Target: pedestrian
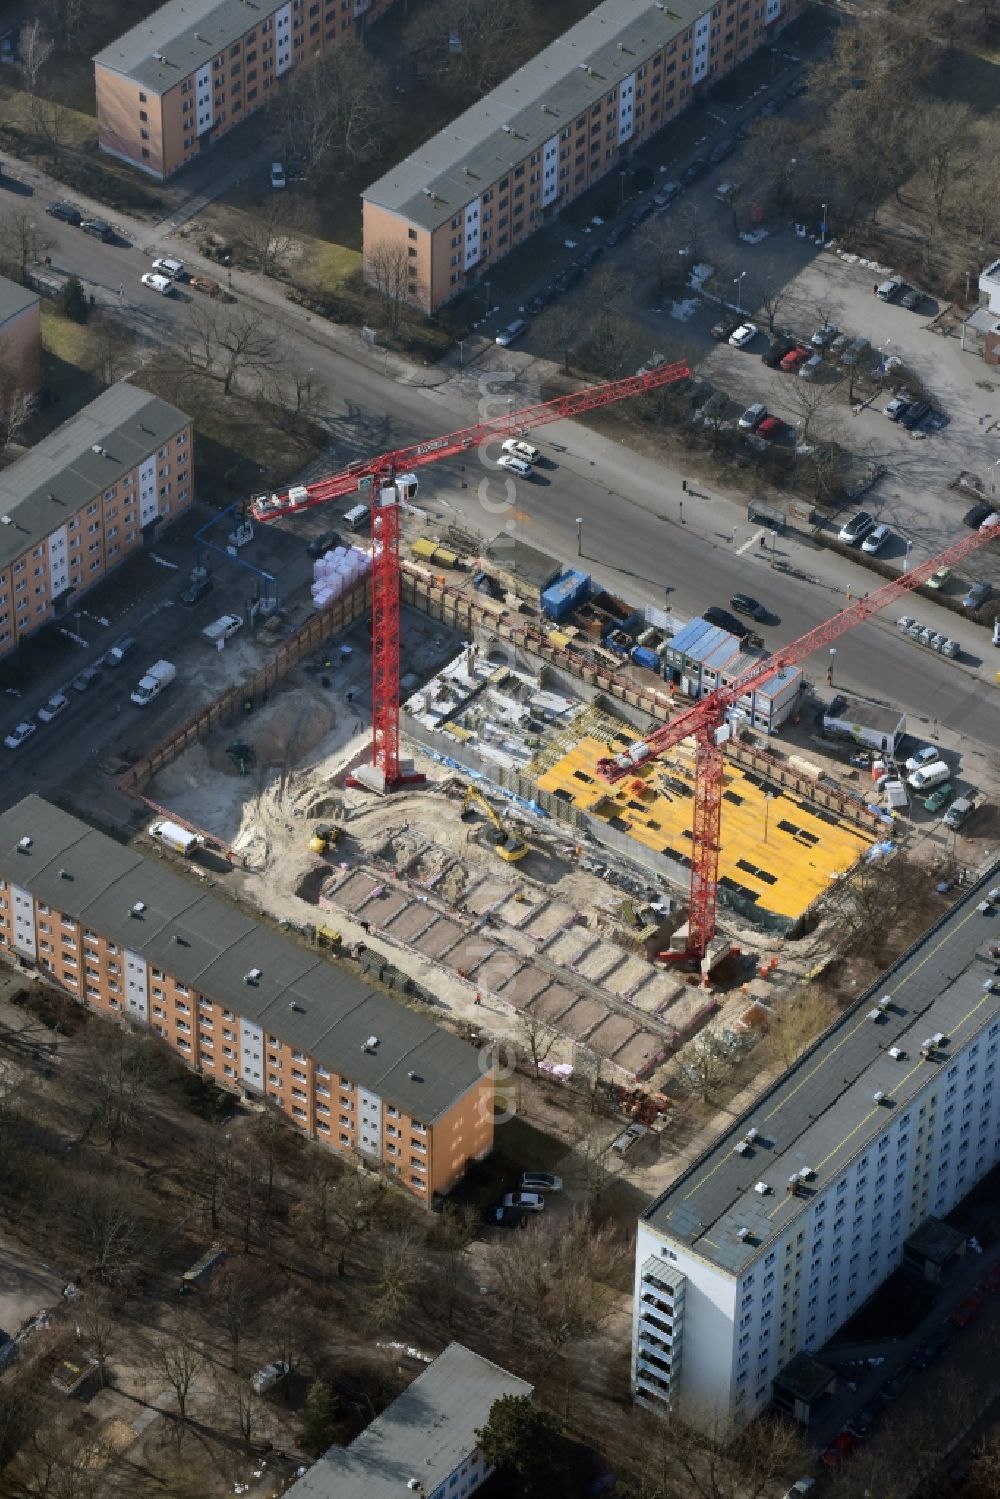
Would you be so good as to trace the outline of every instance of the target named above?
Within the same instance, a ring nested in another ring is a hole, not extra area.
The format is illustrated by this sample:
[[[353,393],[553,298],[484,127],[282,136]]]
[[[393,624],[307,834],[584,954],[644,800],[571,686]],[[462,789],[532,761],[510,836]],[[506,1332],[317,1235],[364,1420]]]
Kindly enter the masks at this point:
[[[873,294],[877,295],[878,289],[878,284],[876,283],[874,284],[873,285]]]
[[[761,535],[759,544],[762,551],[766,549],[766,537],[763,535]]]

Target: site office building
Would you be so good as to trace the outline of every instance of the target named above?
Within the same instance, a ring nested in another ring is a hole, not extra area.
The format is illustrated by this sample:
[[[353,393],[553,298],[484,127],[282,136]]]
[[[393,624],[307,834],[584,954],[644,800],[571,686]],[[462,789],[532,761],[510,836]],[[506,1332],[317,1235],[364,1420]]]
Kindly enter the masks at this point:
[[[364,254],[367,274],[373,279],[373,260],[382,249],[406,254],[409,299],[431,313],[470,284],[488,275],[490,267],[604,175],[623,167],[630,153],[801,11],[805,0],[722,0],[709,7],[701,0],[608,0],[373,185],[363,195]]]
[[[427,1206],[459,1180],[471,1161],[490,1153],[493,1136],[493,1074],[484,1055],[336,965],[203,890],[160,858],[149,858],[112,840],[35,795],[0,815],[0,951],[38,968],[47,978],[92,1010],[151,1028],[191,1068],[252,1099],[267,1099],[312,1139],[392,1172],[409,1192]]]
[[[804,1053],[802,1057],[641,1216],[637,1233],[631,1377],[635,1399],[657,1413],[672,1410],[715,1437],[742,1426],[782,1393],[781,1374],[799,1352],[815,1354],[903,1262],[907,1241],[928,1218],[941,1219],[1000,1161],[1000,978],[990,950],[1000,941],[1000,896],[1000,864],[942,918]]]
[[[27,636],[68,611],[82,595],[190,505],[194,494],[192,419],[168,403],[123,381],[111,387],[0,474],[0,657],[9,654]]]
[[[99,145],[103,149],[162,181],[200,153],[268,101],[275,83],[296,66],[360,32],[367,22],[385,12],[392,0],[260,0],[172,0],[101,51],[94,59]]]

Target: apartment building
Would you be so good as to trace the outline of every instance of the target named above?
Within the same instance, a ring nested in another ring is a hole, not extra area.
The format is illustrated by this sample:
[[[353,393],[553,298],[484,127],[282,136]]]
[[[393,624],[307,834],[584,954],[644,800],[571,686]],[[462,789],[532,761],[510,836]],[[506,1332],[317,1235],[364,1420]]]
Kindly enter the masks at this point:
[[[469,285],[489,275],[490,267],[606,174],[622,169],[633,151],[800,12],[805,0],[669,0],[607,0],[490,93],[369,187],[363,195],[364,254],[369,276],[373,254],[383,246],[406,254],[410,300],[431,313]]]
[[[737,1428],[762,1410],[794,1356],[815,1353],[902,1262],[907,1240],[932,1218],[941,1219],[1000,1159],[1000,884],[999,863],[812,1045],[802,1057],[641,1216],[637,1235],[632,1360],[634,1398],[655,1411],[672,1408],[710,1432]]]
[[[193,440],[191,419],[166,402],[123,381],[106,391],[0,474],[0,658],[14,650],[24,638],[67,611],[87,591],[190,504],[193,497]]]
[[[493,1472],[478,1447],[477,1431],[486,1425],[494,1402],[503,1397],[530,1398],[534,1387],[458,1343],[453,1341],[348,1447],[333,1446],[288,1490],[287,1499],[398,1499],[409,1492],[417,1499],[468,1499]]]
[[[204,890],[157,858],[149,858],[110,839],[35,795],[0,815],[0,950],[34,967],[89,1009],[149,1027],[193,1069],[252,1099],[267,1099],[312,1139],[390,1170],[425,1205],[452,1187],[472,1161],[490,1153],[493,1135],[493,1076],[479,1052],[341,968]]]
[[[388,8],[390,0],[209,0],[171,0],[97,54],[94,60],[99,144],[102,149],[162,181],[268,102],[273,88],[290,70],[360,32]]]
[[[42,351],[39,294],[0,275],[0,399],[19,393],[33,395],[39,390],[41,383]]]

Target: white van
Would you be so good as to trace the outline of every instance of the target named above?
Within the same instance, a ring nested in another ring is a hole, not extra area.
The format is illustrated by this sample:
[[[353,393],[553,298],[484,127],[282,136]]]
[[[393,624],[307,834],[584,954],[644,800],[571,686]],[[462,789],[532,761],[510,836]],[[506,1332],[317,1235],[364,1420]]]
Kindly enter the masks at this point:
[[[923,792],[943,783],[950,778],[951,772],[945,761],[937,760],[924,767],[917,770],[908,776],[907,783],[914,792]]]
[[[362,530],[370,520],[370,507],[366,504],[358,504],[347,511],[343,518],[344,525],[350,530],[356,532]]]
[[[176,678],[177,672],[173,664],[165,660],[160,660],[152,665],[143,676],[131,694],[131,701],[137,705],[144,706],[153,700]]]

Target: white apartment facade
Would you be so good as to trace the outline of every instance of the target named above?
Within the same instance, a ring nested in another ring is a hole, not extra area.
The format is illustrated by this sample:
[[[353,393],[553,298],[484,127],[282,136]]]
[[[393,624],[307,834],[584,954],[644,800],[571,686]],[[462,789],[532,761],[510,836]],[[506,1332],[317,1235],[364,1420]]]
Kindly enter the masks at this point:
[[[674,1409],[712,1435],[739,1428],[769,1404],[775,1380],[798,1352],[818,1350],[902,1261],[905,1241],[928,1216],[945,1216],[1000,1159],[1000,964],[989,953],[1000,941],[999,864],[802,1056],[796,1064],[641,1217],[637,1234],[632,1359],[635,1400],[656,1411]]]

